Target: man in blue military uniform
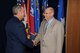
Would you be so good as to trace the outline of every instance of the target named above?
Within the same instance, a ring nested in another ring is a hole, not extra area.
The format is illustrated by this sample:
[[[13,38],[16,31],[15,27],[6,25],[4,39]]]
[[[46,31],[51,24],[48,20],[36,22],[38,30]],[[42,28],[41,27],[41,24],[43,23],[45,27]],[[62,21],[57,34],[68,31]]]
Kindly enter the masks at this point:
[[[27,38],[24,24],[22,23],[22,19],[23,20],[25,15],[24,12],[24,8],[20,5],[16,5],[12,8],[13,14],[14,16],[8,21],[5,28],[6,30],[7,40],[6,53],[29,53],[27,51],[27,47],[33,48],[31,47],[33,47],[33,43],[32,40],[31,40]]]

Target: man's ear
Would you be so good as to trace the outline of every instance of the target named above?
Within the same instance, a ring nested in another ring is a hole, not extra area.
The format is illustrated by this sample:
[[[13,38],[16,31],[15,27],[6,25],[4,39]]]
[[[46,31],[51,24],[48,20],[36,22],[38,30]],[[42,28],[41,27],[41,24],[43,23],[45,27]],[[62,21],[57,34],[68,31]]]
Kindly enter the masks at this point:
[[[51,13],[52,17],[54,14],[55,13]]]
[[[20,13],[20,11],[19,9],[17,13]]]

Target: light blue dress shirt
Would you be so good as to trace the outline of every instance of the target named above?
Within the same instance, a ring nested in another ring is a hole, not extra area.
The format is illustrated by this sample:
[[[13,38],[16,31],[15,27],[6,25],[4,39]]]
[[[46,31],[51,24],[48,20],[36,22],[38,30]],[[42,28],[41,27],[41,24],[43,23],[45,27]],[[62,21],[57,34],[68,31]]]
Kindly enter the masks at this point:
[[[52,18],[46,23],[47,29],[49,27],[54,18]]]

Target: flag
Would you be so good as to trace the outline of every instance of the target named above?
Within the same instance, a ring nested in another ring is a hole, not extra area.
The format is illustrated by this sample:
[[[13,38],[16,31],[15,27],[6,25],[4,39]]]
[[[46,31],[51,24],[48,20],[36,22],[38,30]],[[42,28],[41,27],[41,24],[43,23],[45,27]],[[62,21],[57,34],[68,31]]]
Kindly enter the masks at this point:
[[[29,28],[30,25],[30,18],[29,20],[30,14],[30,0],[27,0],[26,4],[27,2],[27,7],[26,5],[27,9],[27,22]]]
[[[30,16],[30,0],[28,0],[26,1],[27,5],[26,3],[27,12],[26,10],[27,14],[27,18],[26,21],[27,19],[26,24],[26,30],[27,38],[30,39],[30,18],[29,20]]]
[[[29,16],[30,22],[30,30],[31,34],[34,34],[35,33],[34,26],[34,2],[33,4],[34,0],[31,0],[30,3],[31,4],[30,7],[30,18]]]
[[[48,0],[42,0],[42,13],[44,13],[45,10],[48,6]],[[42,14],[42,19],[44,19],[44,15]]]
[[[29,23],[28,21],[29,29],[30,39],[34,39],[35,37],[35,32],[34,28],[35,30],[34,25],[34,6],[33,1],[35,0],[30,0],[30,9],[27,10],[31,11],[29,13]],[[27,0],[27,1],[28,1],[29,0]],[[27,5],[28,5],[28,4],[27,3]]]
[[[28,17],[27,21],[28,25],[28,29],[30,36],[31,39],[34,39],[35,37],[35,33],[38,33],[40,24],[40,14],[39,9],[40,11],[39,6],[39,0],[27,0],[27,17]]]
[[[42,9],[43,13],[48,6],[48,0],[42,0]]]
[[[35,25],[34,23],[35,27],[35,32],[38,33],[40,24],[40,11],[39,4],[39,0],[34,0],[34,15]]]
[[[17,0],[17,5],[22,5],[22,1],[21,0]]]
[[[27,9],[27,19],[26,23],[27,21],[26,26],[26,30],[28,39],[33,39],[34,37],[35,32],[34,29],[34,15],[33,4],[33,0],[27,0],[27,7],[26,5]]]
[[[63,4],[64,0],[59,0],[58,5],[58,14],[57,19],[63,23],[64,27],[64,33],[65,31],[64,35],[66,32],[66,26],[64,13],[64,2]]]
[[[57,19],[63,23],[64,24],[65,23],[64,12],[64,2],[63,4],[64,0],[59,0],[58,3],[58,12]]]

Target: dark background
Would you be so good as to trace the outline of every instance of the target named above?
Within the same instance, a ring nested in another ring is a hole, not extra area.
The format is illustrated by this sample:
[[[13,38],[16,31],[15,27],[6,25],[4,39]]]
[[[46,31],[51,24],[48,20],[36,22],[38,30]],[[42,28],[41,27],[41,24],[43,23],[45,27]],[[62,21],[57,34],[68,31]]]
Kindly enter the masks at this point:
[[[12,8],[12,5],[13,7],[16,3],[16,0],[0,0],[0,53],[5,53],[6,44],[6,40],[5,27],[6,22],[12,17],[12,10],[11,12]],[[57,10],[58,0],[49,0],[48,2],[49,6],[54,7],[55,11],[55,17],[57,17]],[[65,12],[64,16],[66,17],[66,8],[67,0],[64,0],[64,12]],[[63,53],[65,53],[65,44],[64,42]],[[41,22],[43,18],[42,19],[42,14],[41,15]],[[40,4],[41,4],[41,0],[40,0]],[[42,10],[41,12],[42,13]]]

